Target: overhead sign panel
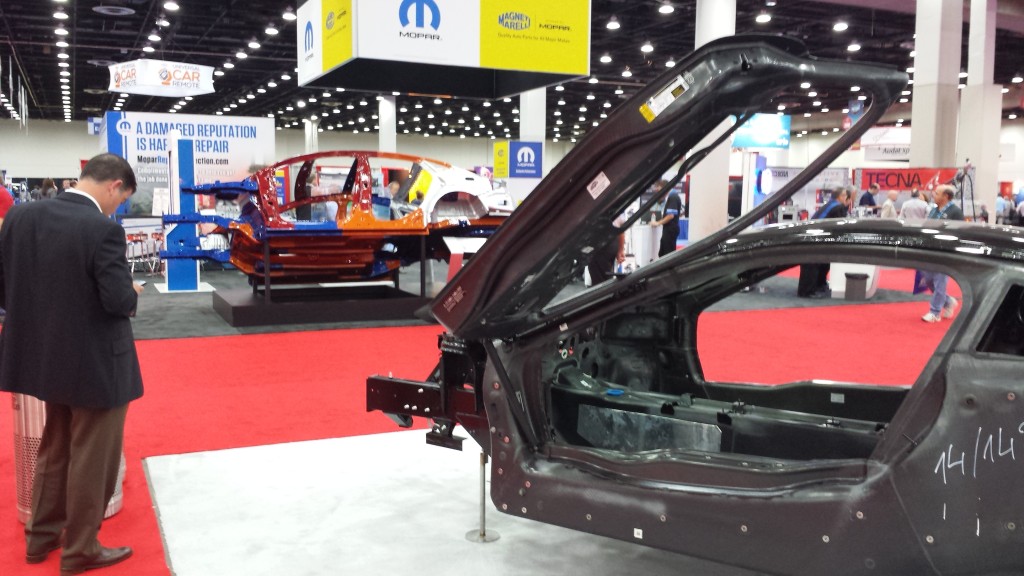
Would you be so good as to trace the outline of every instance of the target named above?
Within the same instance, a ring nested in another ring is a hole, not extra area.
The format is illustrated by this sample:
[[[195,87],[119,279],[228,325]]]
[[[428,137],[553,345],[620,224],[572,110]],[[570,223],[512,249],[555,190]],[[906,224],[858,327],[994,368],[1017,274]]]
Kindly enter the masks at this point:
[[[552,2],[548,0],[521,0],[514,2],[503,0],[480,0],[480,29],[479,66],[487,68],[521,70],[578,75],[589,75],[590,2]]]
[[[509,160],[510,165],[509,176],[515,178],[540,178],[543,176],[542,171],[543,143],[539,142],[510,141]]]
[[[791,119],[789,115],[767,114],[755,114],[752,118],[734,132],[732,146],[736,148],[748,148],[752,147],[767,148],[788,148],[790,144],[790,135]]]
[[[372,90],[395,90],[484,97],[512,94],[589,74],[590,0],[563,0],[558,3],[540,0],[309,0],[297,10],[297,59],[300,85],[336,86]]]
[[[213,93],[213,67],[158,60],[140,59],[109,66],[110,76],[108,91],[152,96],[179,97]]]

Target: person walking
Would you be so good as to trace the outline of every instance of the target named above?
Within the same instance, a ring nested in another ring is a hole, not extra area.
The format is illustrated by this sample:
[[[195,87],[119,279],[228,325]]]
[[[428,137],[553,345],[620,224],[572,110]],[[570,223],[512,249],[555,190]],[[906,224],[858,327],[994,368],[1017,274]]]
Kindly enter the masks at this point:
[[[922,317],[923,321],[930,323],[938,322],[945,318],[951,318],[959,304],[957,300],[947,294],[948,276],[939,272],[925,271],[921,270],[921,284],[933,292],[929,307],[929,312]],[[953,201],[955,190],[951,185],[940,185],[935,191],[934,198],[935,206],[928,215],[928,219],[935,220],[964,220],[963,212]]]
[[[133,282],[126,258],[125,229],[108,217],[135,191],[137,183],[132,168],[124,159],[112,154],[100,154],[84,166],[78,187],[66,190],[53,200],[19,205],[10,210],[0,230],[0,303],[8,314],[0,338],[0,390],[34,396],[46,403],[46,422],[38,450],[30,517],[25,527],[27,564],[42,563],[50,553],[62,547],[61,576],[113,565],[132,556],[131,547],[105,548],[96,539],[105,509],[115,490],[122,449],[124,425],[129,403],[143,395],[142,379],[129,317],[134,315],[142,286]]]
[[[682,203],[679,195],[674,189],[669,189],[666,196],[662,217],[651,222],[652,227],[662,226],[662,235],[660,240],[658,256],[662,257],[675,251],[677,241],[680,231],[680,219],[682,208]],[[655,183],[655,194],[660,194],[668,183],[662,179]]]

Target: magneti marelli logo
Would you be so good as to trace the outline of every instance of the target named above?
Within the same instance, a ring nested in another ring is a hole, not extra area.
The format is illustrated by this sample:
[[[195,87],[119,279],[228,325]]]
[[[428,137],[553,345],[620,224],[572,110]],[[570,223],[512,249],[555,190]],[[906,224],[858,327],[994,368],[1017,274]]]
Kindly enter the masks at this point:
[[[430,13],[429,25],[435,32],[439,29],[441,21],[441,12],[435,0],[403,0],[399,7],[399,22],[403,28],[408,28],[412,23],[416,29],[423,30],[427,25],[427,12]],[[427,32],[411,32],[400,29],[399,36],[403,38],[437,40],[442,40],[440,35]],[[415,16],[410,20],[410,12]]]

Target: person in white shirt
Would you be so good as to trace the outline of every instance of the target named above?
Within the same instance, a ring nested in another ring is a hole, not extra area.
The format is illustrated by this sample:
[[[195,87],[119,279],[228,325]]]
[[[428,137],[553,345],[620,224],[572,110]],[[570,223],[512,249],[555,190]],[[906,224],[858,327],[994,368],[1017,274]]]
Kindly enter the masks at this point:
[[[898,196],[898,191],[889,191],[886,200],[883,204],[880,213],[880,218],[896,219],[898,214],[897,213],[895,202]]]
[[[915,188],[911,193],[911,198],[904,203],[899,213],[899,219],[910,221],[922,221],[926,219],[928,215],[929,209],[928,203],[923,200],[919,191]]]

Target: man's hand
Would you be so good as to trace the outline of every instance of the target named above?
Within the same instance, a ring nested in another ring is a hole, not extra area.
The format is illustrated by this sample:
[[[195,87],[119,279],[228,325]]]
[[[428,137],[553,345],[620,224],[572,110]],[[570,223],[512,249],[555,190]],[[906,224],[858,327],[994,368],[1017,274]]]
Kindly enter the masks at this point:
[[[135,282],[134,281],[132,285],[137,295],[141,295],[144,289],[144,285]]]

